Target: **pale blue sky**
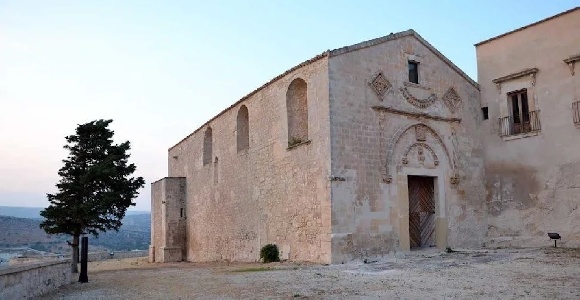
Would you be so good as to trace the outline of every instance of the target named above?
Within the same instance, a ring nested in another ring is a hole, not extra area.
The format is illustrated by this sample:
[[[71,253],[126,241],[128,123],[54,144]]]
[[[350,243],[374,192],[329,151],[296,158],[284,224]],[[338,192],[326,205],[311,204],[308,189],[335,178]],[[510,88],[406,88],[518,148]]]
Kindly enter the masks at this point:
[[[132,143],[132,160],[147,183],[137,201],[136,209],[148,210],[150,206],[150,183],[167,175],[167,149],[235,101],[287,69],[324,51],[409,29],[415,30],[476,81],[475,43],[542,19],[580,5],[580,0],[532,1],[285,1],[54,1],[0,0],[0,205],[46,206],[45,193],[55,191],[54,185],[58,180],[57,172],[66,153],[62,148],[65,136],[72,133],[78,124],[101,118],[114,118],[112,126],[119,141],[129,139]]]

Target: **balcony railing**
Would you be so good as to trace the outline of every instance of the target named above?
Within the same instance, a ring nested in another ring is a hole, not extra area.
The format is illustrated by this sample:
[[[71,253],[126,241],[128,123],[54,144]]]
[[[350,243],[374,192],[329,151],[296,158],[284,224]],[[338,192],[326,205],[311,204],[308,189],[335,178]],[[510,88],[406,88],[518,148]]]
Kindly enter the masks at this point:
[[[530,111],[527,115],[525,114],[516,120],[511,116],[500,118],[499,120],[500,136],[508,136],[526,133],[533,132],[537,132],[541,130],[541,127],[539,115],[539,110],[535,111]]]
[[[579,125],[580,125],[580,101],[576,102],[575,101],[572,105],[573,118],[574,124]]]

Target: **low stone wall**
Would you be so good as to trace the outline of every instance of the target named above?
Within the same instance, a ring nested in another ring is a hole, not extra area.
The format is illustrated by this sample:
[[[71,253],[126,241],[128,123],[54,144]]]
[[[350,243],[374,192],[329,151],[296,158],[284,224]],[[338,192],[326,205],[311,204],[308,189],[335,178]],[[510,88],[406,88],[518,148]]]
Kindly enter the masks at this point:
[[[7,268],[0,268],[0,299],[17,299],[37,297],[61,286],[70,284],[72,281],[72,275],[70,271],[70,259],[61,259],[56,256],[43,256],[45,257],[23,258],[18,258],[19,264],[11,260],[12,264]],[[99,261],[109,259],[121,259],[148,256],[148,250],[136,250],[134,251],[119,251],[111,252],[105,251],[88,253],[88,261]],[[44,260],[42,262],[31,264],[34,260]]]
[[[136,250],[134,251],[119,251],[107,252],[109,251],[92,252],[88,253],[88,261],[90,262],[95,261],[99,261],[109,259],[120,259],[140,257],[148,257],[148,250]]]
[[[55,289],[61,286],[70,284],[72,278],[70,270],[70,261],[65,260],[18,266],[5,269],[0,269],[0,299],[19,299],[36,297]]]

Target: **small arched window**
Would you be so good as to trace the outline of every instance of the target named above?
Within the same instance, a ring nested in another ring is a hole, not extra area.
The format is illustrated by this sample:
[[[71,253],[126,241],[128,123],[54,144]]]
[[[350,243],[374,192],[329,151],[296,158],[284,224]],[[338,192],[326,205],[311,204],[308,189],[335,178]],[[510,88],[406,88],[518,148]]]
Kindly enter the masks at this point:
[[[217,156],[214,161],[214,184],[220,183],[219,182],[219,161]]]
[[[212,135],[212,128],[208,127],[205,132],[204,138],[203,149],[203,165],[211,164],[212,160],[213,153],[212,152],[212,142],[213,144]]]
[[[308,114],[307,91],[307,84],[302,78],[297,78],[292,81],[288,88],[286,95],[287,116],[288,126],[288,145],[291,146],[305,142],[308,140]]]
[[[239,152],[245,150],[249,148],[249,116],[247,107],[243,104],[238,111],[237,120],[237,151]]]

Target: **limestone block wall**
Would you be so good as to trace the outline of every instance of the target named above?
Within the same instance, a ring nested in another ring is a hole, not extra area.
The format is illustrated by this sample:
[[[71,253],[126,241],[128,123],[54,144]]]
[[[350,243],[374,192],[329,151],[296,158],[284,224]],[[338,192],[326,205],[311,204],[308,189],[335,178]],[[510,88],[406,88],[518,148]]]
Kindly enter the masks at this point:
[[[481,246],[486,229],[485,220],[483,153],[482,141],[478,139],[478,125],[481,121],[477,85],[453,68],[411,31],[386,37],[387,43],[379,43],[375,40],[331,52],[329,61],[331,129],[332,173],[331,195],[332,199],[332,261],[337,262],[382,255],[409,248],[407,175],[416,174],[437,177],[438,221],[438,246],[466,247]],[[419,62],[419,84],[408,83],[408,60]],[[426,152],[422,161],[416,155],[416,150],[407,151],[419,141]],[[423,132],[420,139],[416,130]]]
[[[482,123],[485,141],[487,193],[489,216],[488,246],[522,246],[529,247],[551,245],[547,232],[558,232],[562,237],[561,245],[573,247],[580,247],[580,216],[578,190],[580,183],[580,127],[573,122],[573,102],[580,101],[580,62],[567,64],[563,61],[580,53],[580,8],[571,12],[499,38],[477,45],[478,76],[481,87],[481,106],[489,108],[489,119]],[[526,88],[530,110],[538,110],[541,129],[538,133],[500,137],[499,118],[510,115],[508,92]],[[495,84],[493,80],[525,70],[536,68],[537,72]]]
[[[26,265],[4,269],[0,269],[0,299],[13,299],[34,298],[65,285],[70,284],[72,279],[70,269],[70,261],[66,260],[62,261],[40,263],[32,265]]]
[[[163,243],[164,238],[163,227],[162,207],[163,187],[162,183],[163,179],[151,183],[151,244],[149,250],[149,262],[154,262],[158,260],[161,255],[159,251]]]
[[[149,261],[154,262],[163,262],[182,261],[185,255],[186,207],[185,199],[186,185],[185,178],[179,177],[170,177],[157,181],[152,184],[152,236],[149,257]]]
[[[187,182],[187,261],[212,261],[221,260],[244,261],[258,261],[261,247],[269,243],[277,244],[281,252],[281,258],[302,261],[329,262],[331,253],[330,244],[330,156],[327,57],[319,57],[308,64],[302,65],[290,71],[236,103],[169,150],[169,176],[185,177]],[[298,79],[303,80],[306,84],[308,123],[306,141],[292,147],[288,143],[287,94],[290,83]],[[249,146],[239,151],[237,123],[240,109],[247,113],[249,124]],[[211,131],[211,148],[204,145],[204,137]],[[211,163],[204,164],[204,148],[211,156]]]

